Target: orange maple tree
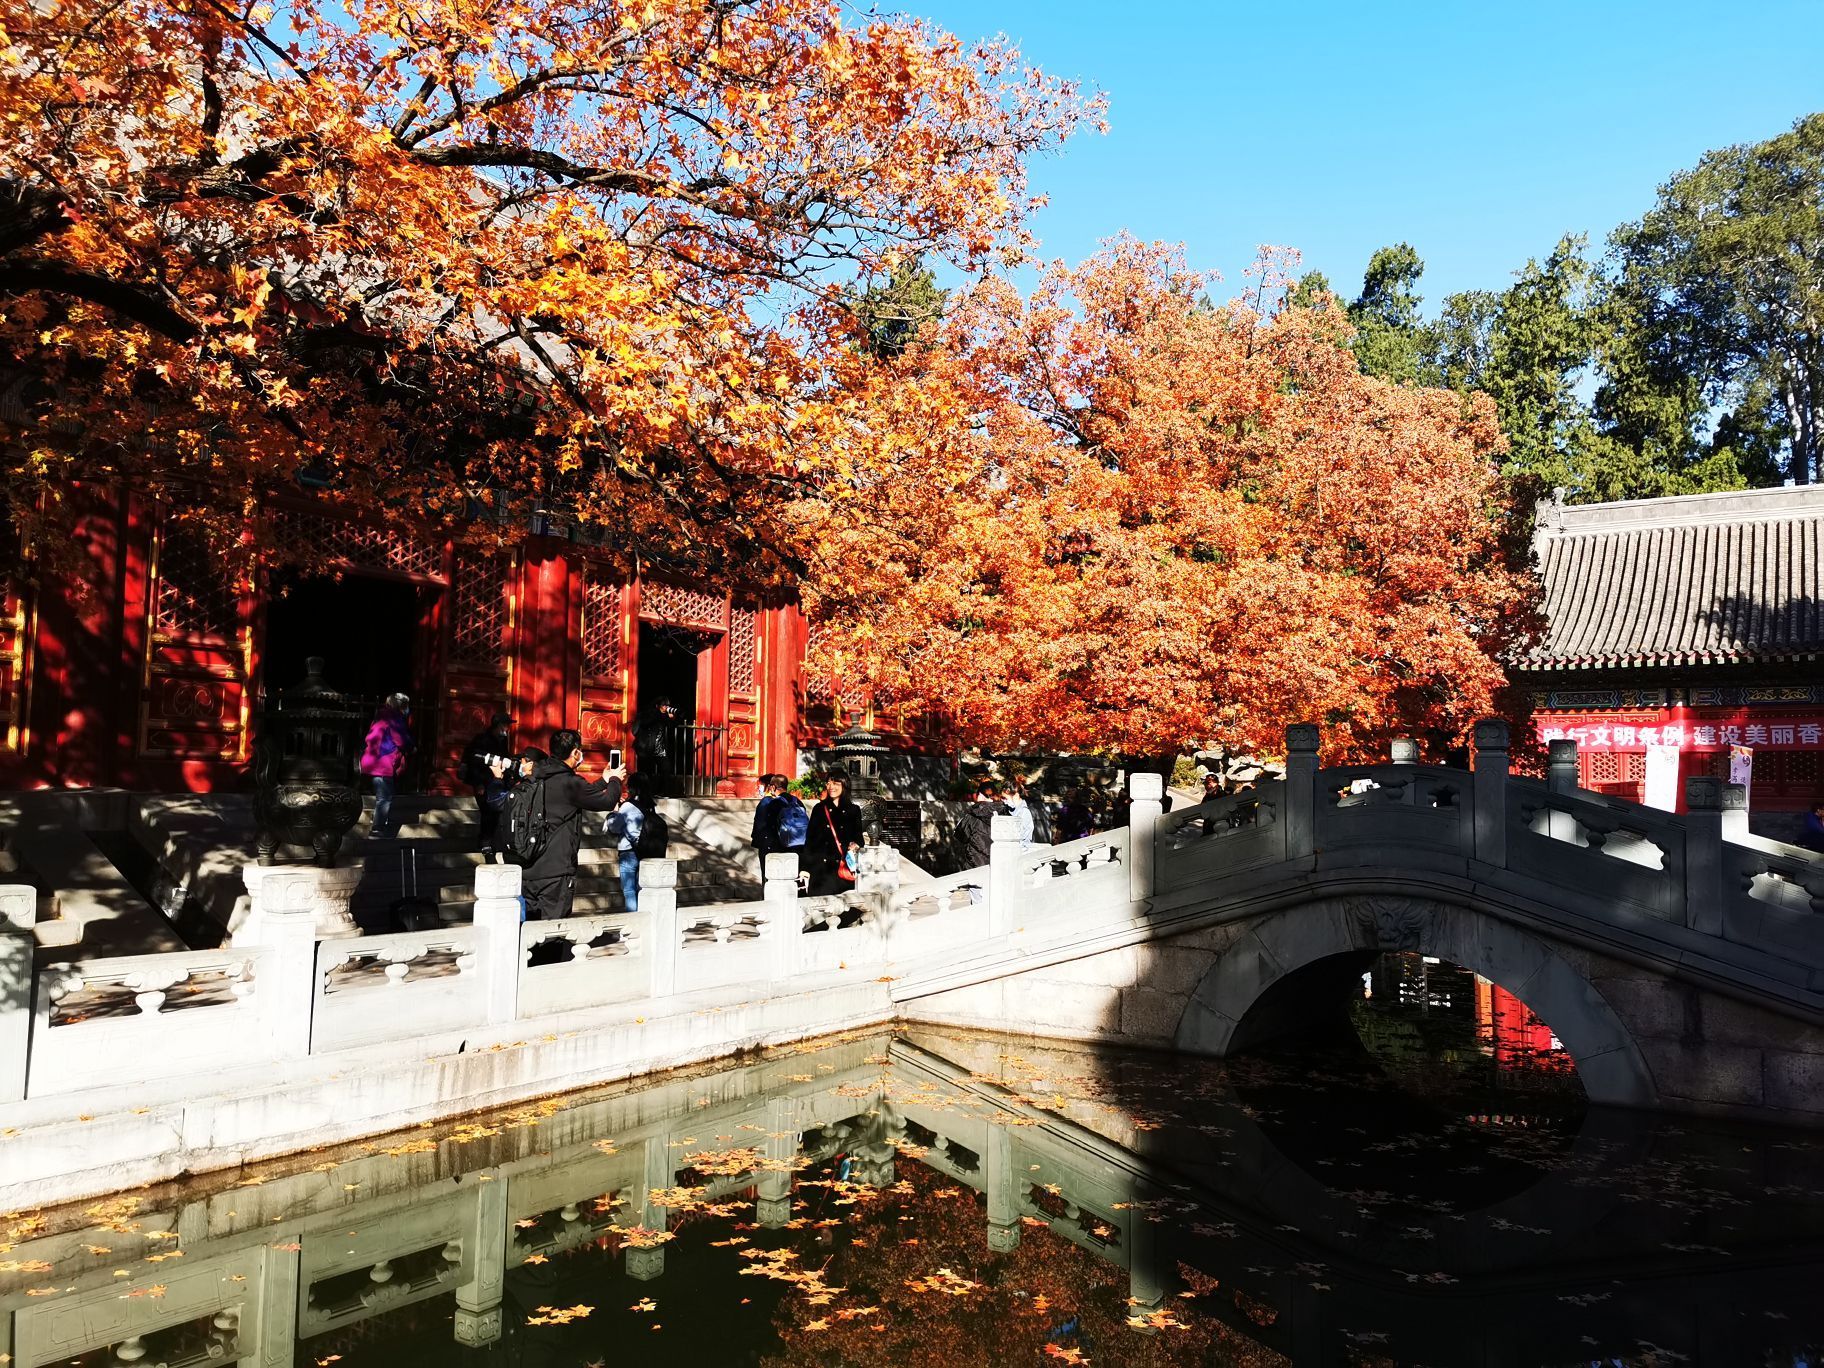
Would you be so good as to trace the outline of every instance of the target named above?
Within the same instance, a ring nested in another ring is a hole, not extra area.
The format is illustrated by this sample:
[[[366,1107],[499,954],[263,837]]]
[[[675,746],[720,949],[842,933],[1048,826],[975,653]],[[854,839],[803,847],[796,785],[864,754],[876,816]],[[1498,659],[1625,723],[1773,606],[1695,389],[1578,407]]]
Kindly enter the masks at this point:
[[[1226,308],[1213,305],[1177,250],[1120,239],[1079,268],[1052,267],[1029,298],[994,278],[965,294],[939,329],[868,379],[875,412],[848,496],[805,507],[819,566],[808,587],[811,611],[829,626],[811,670],[873,685],[882,697],[949,718],[961,739],[997,748],[1154,754],[1214,741],[1272,752],[1291,721],[1323,722],[1330,755],[1360,754],[1403,732],[1449,746],[1503,702],[1503,660],[1535,630],[1536,579],[1509,541],[1513,510],[1491,460],[1502,447],[1495,415],[1486,398],[1387,383],[1359,374],[1336,310],[1289,307],[1269,280]]]
[[[79,479],[121,480],[227,527],[270,492],[306,485],[331,502],[459,523],[480,505],[519,515],[540,507],[610,528],[622,561],[774,579],[796,564],[780,513],[849,462],[841,430],[855,406],[829,402],[866,370],[839,298],[854,277],[930,251],[970,269],[1024,244],[1025,161],[1098,114],[1094,97],[1028,69],[1006,44],[966,45],[920,20],[854,15],[832,0],[286,0],[0,0],[0,346],[28,410],[27,440],[0,444],[0,495],[28,522]]]

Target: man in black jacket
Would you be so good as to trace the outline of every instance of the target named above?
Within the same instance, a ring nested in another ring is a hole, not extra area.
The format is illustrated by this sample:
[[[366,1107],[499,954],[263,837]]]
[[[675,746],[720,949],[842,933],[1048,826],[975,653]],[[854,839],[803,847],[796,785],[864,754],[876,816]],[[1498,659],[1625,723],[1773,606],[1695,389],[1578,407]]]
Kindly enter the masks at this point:
[[[575,729],[561,729],[551,735],[550,758],[539,761],[527,782],[545,784],[544,807],[549,835],[540,853],[525,870],[522,885],[528,920],[562,919],[570,914],[582,831],[582,812],[611,812],[621,803],[622,775],[617,770],[605,779],[589,780],[577,772],[584,759],[580,735]]]

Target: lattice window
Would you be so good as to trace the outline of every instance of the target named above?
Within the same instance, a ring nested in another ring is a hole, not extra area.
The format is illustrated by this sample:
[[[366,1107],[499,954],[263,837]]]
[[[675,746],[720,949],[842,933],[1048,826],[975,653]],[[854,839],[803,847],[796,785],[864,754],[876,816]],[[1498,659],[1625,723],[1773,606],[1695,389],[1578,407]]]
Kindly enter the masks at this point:
[[[591,569],[585,577],[582,632],[584,677],[601,678],[618,674],[620,661],[621,623],[621,587],[601,572]]]
[[[806,697],[808,701],[828,703],[832,708],[858,712],[866,709],[869,694],[864,685],[856,684],[839,689],[831,679],[827,666],[819,664],[819,651],[825,641],[828,628],[823,622],[812,622],[808,628],[806,648]]]
[[[183,524],[167,524],[162,532],[157,568],[154,613],[157,629],[176,636],[232,637],[238,621],[238,597],[232,573],[210,549],[205,535]]]
[[[642,617],[666,624],[725,629],[729,626],[729,604],[725,596],[663,583],[643,582],[641,587],[640,612]]]
[[[443,576],[442,545],[398,528],[381,527],[318,514],[283,509],[272,512],[272,526],[278,541],[306,565],[350,568],[393,573],[442,582]]]
[[[729,690],[735,694],[754,694],[756,678],[756,615],[752,610],[742,609],[734,612],[729,634],[728,667]]]
[[[451,644],[452,662],[455,666],[499,672],[505,669],[505,640],[507,621],[506,572],[505,558],[498,553],[464,552],[456,558],[452,599],[453,614]]]

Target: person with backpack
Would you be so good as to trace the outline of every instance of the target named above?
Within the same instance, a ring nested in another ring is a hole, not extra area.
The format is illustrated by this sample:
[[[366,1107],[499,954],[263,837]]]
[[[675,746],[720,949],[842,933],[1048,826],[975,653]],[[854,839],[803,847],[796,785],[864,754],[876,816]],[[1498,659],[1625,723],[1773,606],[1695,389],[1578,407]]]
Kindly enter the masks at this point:
[[[756,850],[763,870],[766,856],[777,851],[776,822],[785,788],[784,775],[768,773],[760,778],[761,796],[755,809],[751,834],[751,841]]]
[[[631,913],[639,910],[639,865],[644,858],[663,858],[668,842],[668,829],[643,778],[635,773],[628,780],[624,799],[606,821],[604,829],[609,836],[617,838],[618,867],[624,910]]]
[[[530,775],[515,788],[508,806],[506,839],[509,852],[526,869],[522,885],[528,920],[555,920],[570,915],[581,837],[581,813],[614,811],[622,805],[623,773],[617,770],[604,779],[588,780],[579,771],[584,759],[580,732],[567,728],[552,733],[549,757],[534,764]]]

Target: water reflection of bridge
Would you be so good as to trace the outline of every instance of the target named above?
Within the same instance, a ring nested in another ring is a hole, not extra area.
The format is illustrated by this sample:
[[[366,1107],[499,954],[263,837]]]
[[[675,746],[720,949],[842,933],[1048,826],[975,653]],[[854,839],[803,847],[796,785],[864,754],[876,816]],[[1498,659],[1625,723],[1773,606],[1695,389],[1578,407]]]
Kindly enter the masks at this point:
[[[843,1153],[850,1182],[883,1187],[914,1160],[981,1194],[986,1248],[1005,1253],[1041,1228],[1126,1271],[1135,1303],[1156,1308],[1191,1285],[1208,1289],[1195,1306],[1301,1364],[1340,1362],[1340,1330],[1399,1330],[1401,1358],[1504,1364],[1577,1357],[1581,1343],[1552,1341],[1569,1299],[1579,1299],[1577,1331],[1600,1338],[1672,1313],[1699,1354],[1731,1332],[1737,1299],[1765,1302],[1783,1287],[1813,1288],[1824,1261],[1824,1230],[1784,1212],[1774,1221],[1738,1206],[1695,1248],[1683,1213],[1615,1218],[1623,1196],[1579,1180],[1579,1170],[1612,1176],[1661,1143],[1651,1120],[1597,1115],[1567,1172],[1471,1216],[1404,1208],[1395,1214],[1324,1184],[1285,1157],[1240,1101],[1216,1105],[1204,1127],[1139,1130],[1119,1111],[1073,1102],[1039,1106],[990,1040],[936,1035],[857,1039],[580,1104],[491,1116],[444,1133],[393,1137],[349,1154],[302,1156],[288,1172],[233,1186],[151,1194],[139,1208],[114,1202],[22,1231],[0,1265],[0,1353],[33,1368],[105,1350],[118,1362],[291,1364],[297,1340],[338,1332],[415,1303],[452,1298],[457,1340],[479,1346],[501,1338],[507,1275],[570,1248],[612,1247],[631,1278],[662,1278],[673,1191],[691,1187],[695,1203],[753,1197],[760,1226],[785,1227],[795,1211],[794,1174]],[[1774,1147],[1756,1153],[1751,1186],[1819,1191],[1824,1160],[1815,1148]],[[1452,1268],[1447,1285],[1428,1280],[1425,1269]]]

